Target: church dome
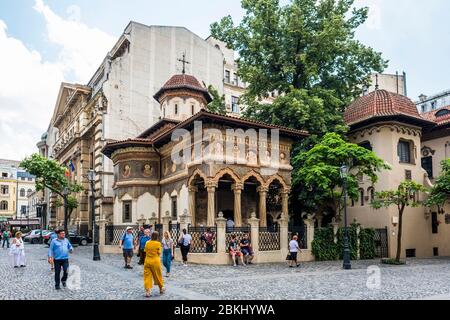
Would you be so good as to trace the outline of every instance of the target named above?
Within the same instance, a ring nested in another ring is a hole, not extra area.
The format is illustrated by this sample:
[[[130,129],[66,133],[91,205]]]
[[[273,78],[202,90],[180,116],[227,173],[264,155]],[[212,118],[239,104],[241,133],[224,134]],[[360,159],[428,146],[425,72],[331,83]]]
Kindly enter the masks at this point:
[[[349,105],[344,113],[344,120],[347,125],[352,125],[370,120],[376,118],[393,118],[398,117],[421,122],[427,121],[421,117],[414,103],[408,98],[402,95],[383,90],[376,90],[368,94],[357,99]]]
[[[187,90],[194,91],[197,93],[201,93],[208,103],[212,100],[206,88],[203,87],[197,79],[193,76],[185,74],[178,74],[171,77],[163,86],[153,97],[159,102],[161,97],[165,92],[176,90]]]

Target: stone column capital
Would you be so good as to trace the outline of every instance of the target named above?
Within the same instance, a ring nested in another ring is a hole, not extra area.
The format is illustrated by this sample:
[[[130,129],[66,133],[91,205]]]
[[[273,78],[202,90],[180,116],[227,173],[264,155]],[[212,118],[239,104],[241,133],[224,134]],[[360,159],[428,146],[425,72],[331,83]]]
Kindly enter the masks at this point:
[[[244,188],[243,184],[241,183],[234,183],[236,184],[232,184],[231,189],[236,193],[241,192]]]
[[[194,186],[189,186],[188,189],[189,192],[198,192],[198,187]]]
[[[267,193],[269,189],[268,187],[264,186],[261,186],[257,187],[256,191],[260,193],[260,194],[263,193]]]
[[[210,180],[205,183],[205,187],[207,188],[208,192],[211,192],[208,190],[212,189],[216,189],[218,187],[218,183],[216,181]]]

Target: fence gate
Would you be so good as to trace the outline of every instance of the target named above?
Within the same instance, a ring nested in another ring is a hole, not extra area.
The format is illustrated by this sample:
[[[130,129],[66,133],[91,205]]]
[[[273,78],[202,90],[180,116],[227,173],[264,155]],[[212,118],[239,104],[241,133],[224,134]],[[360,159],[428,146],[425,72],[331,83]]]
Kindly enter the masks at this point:
[[[375,244],[375,254],[377,258],[387,258],[388,256],[388,234],[387,227],[383,229],[375,229],[375,234],[374,238]]]
[[[178,240],[180,236],[180,223],[169,223],[169,230],[171,237],[174,242],[175,246],[178,246]]]

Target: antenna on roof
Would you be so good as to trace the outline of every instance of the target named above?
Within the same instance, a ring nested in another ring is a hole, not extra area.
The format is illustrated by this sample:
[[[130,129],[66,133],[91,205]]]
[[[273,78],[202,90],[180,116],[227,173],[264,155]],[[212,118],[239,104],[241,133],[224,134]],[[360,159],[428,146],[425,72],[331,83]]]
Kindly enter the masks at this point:
[[[378,90],[379,89],[378,78],[378,74],[375,74],[376,82],[375,86],[375,90]]]
[[[188,62],[185,58],[186,53],[184,52],[183,51],[182,58],[183,59],[176,59],[181,62],[182,62],[183,65],[182,74],[185,74],[185,64],[190,64],[190,62]]]

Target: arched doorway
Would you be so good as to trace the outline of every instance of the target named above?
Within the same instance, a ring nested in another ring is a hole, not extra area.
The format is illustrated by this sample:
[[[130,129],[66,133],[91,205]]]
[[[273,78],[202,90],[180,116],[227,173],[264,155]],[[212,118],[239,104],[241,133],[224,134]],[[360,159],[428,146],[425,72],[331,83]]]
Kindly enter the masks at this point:
[[[244,177],[243,185],[242,198],[242,221],[243,225],[248,225],[248,220],[253,212],[255,213],[257,218],[261,217],[260,216],[259,209],[259,195],[258,193],[262,185],[260,181],[258,180],[256,176],[252,175],[247,178]]]
[[[223,213],[224,218],[233,220],[235,223],[234,206],[234,193],[232,187],[237,182],[230,174],[226,173],[218,179],[218,183],[216,195],[216,205],[217,211]]]

